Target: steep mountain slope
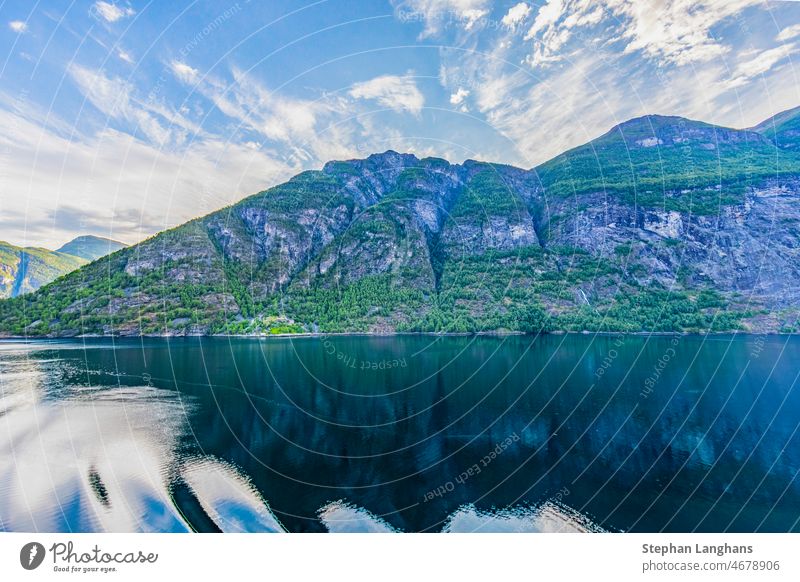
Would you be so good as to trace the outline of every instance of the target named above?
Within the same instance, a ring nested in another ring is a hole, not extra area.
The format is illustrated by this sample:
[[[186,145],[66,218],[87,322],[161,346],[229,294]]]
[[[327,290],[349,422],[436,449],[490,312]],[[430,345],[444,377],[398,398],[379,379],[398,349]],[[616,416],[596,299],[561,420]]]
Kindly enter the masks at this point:
[[[76,238],[68,242],[58,249],[57,252],[68,254],[92,261],[126,246],[126,245],[117,241],[107,238],[90,235],[84,235]]]
[[[780,148],[795,151],[800,150],[800,106],[792,109],[779,113],[769,118],[753,128],[752,130],[761,134],[774,143]]]
[[[620,196],[632,204],[703,214],[714,214],[721,204],[741,203],[744,190],[763,179],[800,174],[800,158],[794,153],[780,152],[767,137],[755,131],[730,129],[676,117],[651,115],[623,122],[598,139],[560,155],[537,168],[543,185],[552,196],[565,196],[602,191]]]
[[[85,259],[68,254],[51,251],[47,249],[31,247],[17,247],[6,242],[0,241],[0,298],[15,297],[21,294],[30,292],[55,279],[78,268],[87,262]]]
[[[305,172],[280,185],[92,263],[31,295],[0,303],[0,331],[29,335],[337,332],[350,331],[528,331],[570,330],[669,331],[749,329],[770,331],[795,330],[800,294],[795,282],[800,274],[800,153],[780,150],[759,132],[728,129],[674,117],[649,116],[621,124],[607,134],[531,170],[471,161],[460,164],[388,151],[364,159],[327,163],[322,170]]]

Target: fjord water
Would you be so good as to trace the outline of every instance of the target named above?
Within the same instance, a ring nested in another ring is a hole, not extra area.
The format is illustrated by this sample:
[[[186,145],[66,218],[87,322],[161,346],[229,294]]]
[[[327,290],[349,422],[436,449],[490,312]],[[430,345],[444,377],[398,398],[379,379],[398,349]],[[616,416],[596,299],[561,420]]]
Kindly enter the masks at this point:
[[[800,338],[784,336],[575,336],[443,337],[407,335],[242,339],[224,338],[102,339],[0,344],[0,529],[16,531],[600,531],[800,531],[800,400],[797,389]]]

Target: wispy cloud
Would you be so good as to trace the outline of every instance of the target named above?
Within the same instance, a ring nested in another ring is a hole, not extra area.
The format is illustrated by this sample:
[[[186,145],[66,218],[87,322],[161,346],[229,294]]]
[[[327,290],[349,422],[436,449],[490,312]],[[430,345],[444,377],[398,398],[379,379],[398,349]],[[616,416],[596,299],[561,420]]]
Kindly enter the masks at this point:
[[[454,22],[466,31],[470,31],[483,19],[488,15],[491,7],[491,0],[397,0],[393,2],[395,6],[395,12],[399,20],[406,22],[415,21],[423,23],[424,27],[421,37],[425,38],[438,34],[448,22]]]
[[[424,97],[411,76],[383,75],[364,82],[356,83],[349,92],[350,96],[356,99],[363,99],[374,100],[379,104],[398,112],[408,112],[418,116],[422,110],[425,102]]]
[[[118,50],[117,55],[121,60],[130,64],[134,64],[134,61],[131,55],[127,52],[123,50]]]
[[[795,24],[786,27],[782,29],[775,39],[778,41],[786,41],[795,38],[800,35],[800,24]]]
[[[533,49],[527,61],[534,66],[560,61],[564,56],[560,51],[572,37],[576,28],[593,26],[599,23],[604,17],[604,10],[602,3],[594,2],[590,0],[578,0],[573,3],[567,3],[562,0],[548,0],[539,10],[532,25],[525,36],[525,39],[533,42]]]
[[[321,128],[321,120],[329,110],[329,105],[323,102],[287,97],[272,90],[239,69],[232,70],[233,81],[229,84],[217,79],[208,78],[198,88],[222,113],[238,122],[241,127],[252,131],[268,140],[282,144],[287,148],[288,157],[297,163],[315,158],[308,150],[321,145],[324,138],[317,135]]]
[[[193,68],[185,63],[175,60],[170,63],[170,67],[174,75],[182,82],[188,84],[195,84],[199,78],[197,69]]]
[[[403,134],[383,125],[378,129],[371,123],[374,116],[385,116],[387,112],[375,111],[373,103],[397,113],[408,113],[418,118],[425,106],[425,98],[411,75],[385,75],[355,83],[346,92],[321,94],[317,99],[305,99],[290,96],[267,86],[252,75],[235,67],[231,68],[229,80],[218,74],[204,74],[184,62],[172,62],[171,67],[174,76],[192,90],[195,95],[201,95],[211,103],[215,109],[236,123],[237,140],[274,148],[282,153],[285,162],[299,170],[314,164],[320,165],[328,160],[357,157],[382,148],[392,147],[413,148],[409,143],[397,144]],[[397,141],[391,144],[387,143],[390,135]]]
[[[728,84],[731,87],[739,87],[745,84],[755,77],[763,74],[771,70],[776,65],[785,59],[796,50],[797,45],[793,43],[788,43],[769,49],[761,51],[749,51],[737,65],[735,71],[735,75]]]
[[[163,146],[170,143],[182,143],[190,132],[196,132],[201,130],[182,115],[171,110],[154,99],[137,99],[135,87],[130,82],[117,77],[106,76],[102,71],[92,70],[82,66],[72,64],[68,71],[73,80],[90,103],[110,119],[125,121],[132,124],[141,134],[153,143]]]
[[[135,10],[128,6],[122,6],[112,3],[102,1],[98,1],[91,7],[91,13],[96,15],[108,22],[112,23],[124,18],[129,17],[135,14]]]

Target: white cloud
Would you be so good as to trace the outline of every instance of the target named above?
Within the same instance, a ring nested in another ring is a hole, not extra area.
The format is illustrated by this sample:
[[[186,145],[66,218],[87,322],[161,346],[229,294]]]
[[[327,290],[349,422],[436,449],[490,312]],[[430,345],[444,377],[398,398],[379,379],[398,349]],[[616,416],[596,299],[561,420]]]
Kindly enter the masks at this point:
[[[513,95],[519,89],[529,84],[529,79],[518,73],[509,73],[492,71],[480,76],[476,81],[476,99],[480,110],[484,112],[489,112],[501,106],[509,107],[515,105]]]
[[[627,0],[615,8],[615,13],[629,21],[622,34],[627,41],[626,52],[641,51],[647,56],[660,61],[681,65],[708,61],[727,53],[730,48],[711,35],[711,28],[718,23],[741,12],[745,7],[761,4],[761,0],[670,0],[666,2],[659,0]]]
[[[406,76],[384,75],[367,81],[355,84],[349,92],[350,96],[356,99],[368,99],[377,101],[381,105],[399,112],[409,112],[418,116],[424,106],[424,97],[416,85],[413,78]]]
[[[16,33],[24,33],[29,29],[26,23],[22,21],[17,20],[15,21],[10,21],[8,24],[10,29]]]
[[[789,55],[793,53],[798,46],[793,43],[783,44],[773,48],[761,51],[753,51],[748,54],[748,58],[739,62],[736,67],[734,76],[728,84],[729,87],[739,87],[750,81],[750,79],[768,72],[777,64],[782,61]]]
[[[508,28],[513,30],[527,18],[531,11],[530,6],[524,2],[520,2],[509,9],[505,16],[501,20],[502,24]]]
[[[624,51],[628,53],[638,52],[660,63],[683,65],[708,61],[726,54],[730,48],[712,33],[712,27],[739,13],[748,7],[760,4],[762,0],[606,0],[599,2],[592,0],[549,0],[539,10],[525,38],[533,41],[533,50],[529,60],[532,65],[537,66],[562,60],[564,47],[575,35],[578,29],[590,30],[602,22],[615,28],[615,40],[625,43]]]
[[[781,30],[781,32],[777,35],[776,40],[779,41],[784,41],[789,40],[795,38],[800,35],[800,24],[796,24],[794,25],[788,26]]]
[[[131,16],[137,12],[129,7],[121,7],[113,3],[98,1],[91,7],[91,12],[101,17],[109,22],[115,22],[123,18]]]
[[[469,31],[488,14],[491,4],[490,0],[394,0],[396,14],[399,20],[406,22],[413,21],[421,21],[425,24],[421,37],[429,37],[439,33],[448,21],[456,21],[462,26],[464,30]]]
[[[531,65],[538,66],[553,62],[560,61],[563,57],[561,50],[574,35],[575,29],[594,26],[601,22],[604,16],[604,9],[601,4],[590,0],[578,0],[573,3],[567,4],[562,0],[550,0],[541,7],[524,39],[533,41],[533,50],[528,60]]]
[[[525,38],[532,38],[541,32],[554,26],[558,20],[562,17],[566,8],[563,0],[548,0],[538,11],[534,22]]]
[[[129,53],[123,50],[119,50],[117,56],[122,60],[130,64],[134,64],[134,60],[133,59]]]
[[[190,66],[180,61],[175,60],[170,63],[170,67],[175,76],[181,81],[191,85],[197,83],[198,78],[198,71]]]
[[[0,163],[4,192],[13,192],[14,196],[3,196],[3,236],[16,243],[56,246],[78,234],[95,233],[132,243],[163,229],[217,209],[287,178],[296,171],[263,150],[255,150],[222,138],[197,140],[180,149],[167,149],[150,145],[119,131],[106,129],[94,136],[76,135],[72,124],[55,123],[70,131],[65,135],[40,123],[43,118],[53,123],[52,114],[11,111],[0,107],[0,123],[5,129],[0,136],[0,146],[5,153]]]
[[[459,105],[463,103],[466,98],[470,95],[470,91],[460,86],[455,93],[451,94],[449,102],[453,105]]]

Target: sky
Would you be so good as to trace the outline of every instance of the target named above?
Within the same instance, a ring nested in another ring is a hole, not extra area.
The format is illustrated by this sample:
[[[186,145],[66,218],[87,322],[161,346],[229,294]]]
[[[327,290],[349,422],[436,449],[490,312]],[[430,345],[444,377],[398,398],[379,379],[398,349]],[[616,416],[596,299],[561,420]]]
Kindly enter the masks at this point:
[[[624,120],[650,113],[677,115],[732,127],[749,127],[779,111],[799,105],[800,2],[752,0],[548,0],[503,2],[486,0],[376,0],[147,2],[77,0],[62,2],[0,1],[0,239],[14,244],[55,248],[79,234],[96,234],[130,243],[235,202],[332,159],[359,158],[389,149],[446,158],[454,163],[473,158],[531,168],[565,150],[595,138]]]

